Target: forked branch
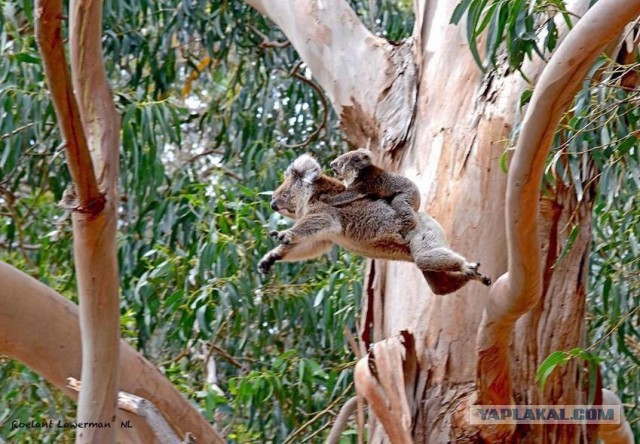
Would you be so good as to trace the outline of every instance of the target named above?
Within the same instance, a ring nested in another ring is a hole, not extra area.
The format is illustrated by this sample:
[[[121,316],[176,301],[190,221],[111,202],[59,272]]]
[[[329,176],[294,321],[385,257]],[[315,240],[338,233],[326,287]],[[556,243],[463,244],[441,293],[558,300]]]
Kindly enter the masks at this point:
[[[70,4],[70,24],[69,37],[72,80],[78,103],[82,122],[93,157],[100,183],[110,199],[114,201],[117,194],[119,158],[119,139],[120,123],[106,75],[102,50],[102,1],[77,0]]]
[[[36,0],[36,21],[35,25],[36,37],[42,58],[47,82],[58,121],[65,141],[69,169],[74,185],[77,202],[77,210],[97,215],[104,208],[105,200],[99,189],[90,152],[82,125],[77,102],[73,92],[71,79],[65,55],[64,42],[61,23],[62,15],[62,0],[56,0],[46,1]]]

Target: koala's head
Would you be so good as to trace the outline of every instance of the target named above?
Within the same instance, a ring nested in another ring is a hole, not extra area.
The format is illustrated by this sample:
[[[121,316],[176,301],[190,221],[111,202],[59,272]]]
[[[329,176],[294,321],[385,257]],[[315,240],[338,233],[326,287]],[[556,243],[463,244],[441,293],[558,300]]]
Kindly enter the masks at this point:
[[[363,148],[362,148],[346,153],[336,158],[330,165],[339,177],[347,181],[353,180],[360,171],[372,164],[372,152]]]
[[[295,218],[299,209],[304,207],[314,190],[315,183],[321,175],[321,168],[316,159],[307,154],[303,154],[296,159],[287,169],[284,174],[285,178],[283,183],[275,190],[271,202],[272,209],[288,217]]]

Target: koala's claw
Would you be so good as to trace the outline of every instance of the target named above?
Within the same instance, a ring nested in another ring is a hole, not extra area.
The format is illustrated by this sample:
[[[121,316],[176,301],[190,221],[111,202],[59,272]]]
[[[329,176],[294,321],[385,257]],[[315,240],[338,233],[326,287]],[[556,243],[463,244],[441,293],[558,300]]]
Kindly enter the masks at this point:
[[[268,261],[261,260],[258,264],[258,270],[260,274],[264,275],[268,274],[272,265],[273,264],[268,263]]]
[[[288,244],[292,243],[292,237],[293,237],[289,231],[290,230],[279,231],[273,230],[268,234],[272,237],[276,239],[282,243],[284,245],[288,245]]]
[[[481,281],[485,286],[490,286],[492,283],[492,281],[490,277],[486,276],[483,275]]]
[[[480,263],[466,263],[464,266],[463,273],[467,276],[478,276],[479,274],[478,269],[480,265]]]

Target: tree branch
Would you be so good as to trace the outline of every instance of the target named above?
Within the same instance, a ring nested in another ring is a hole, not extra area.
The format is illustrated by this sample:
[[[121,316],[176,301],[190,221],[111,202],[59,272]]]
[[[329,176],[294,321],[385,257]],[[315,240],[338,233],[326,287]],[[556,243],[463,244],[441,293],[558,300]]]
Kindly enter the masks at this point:
[[[98,214],[104,208],[104,198],[100,192],[94,171],[92,159],[80,119],[80,113],[73,91],[65,54],[61,27],[62,9],[62,0],[45,1],[39,0],[36,3],[36,37],[42,57],[46,80],[50,90],[53,104],[66,145],[68,165],[78,201],[78,210]]]
[[[0,262],[0,314],[0,352],[25,364],[70,397],[76,397],[75,392],[69,389],[66,382],[68,377],[78,377],[81,369],[81,342],[77,306],[43,284],[7,264]],[[157,368],[124,341],[120,341],[120,389],[144,398],[153,403],[169,421],[177,436],[186,436],[187,432],[193,433],[200,443],[224,443],[223,439]],[[137,433],[135,429],[117,429],[133,442],[141,442],[128,434]]]
[[[368,30],[345,0],[326,0],[319,2],[312,0],[301,0],[291,3],[274,0],[246,0],[247,3],[269,18],[282,30],[312,73],[317,82],[327,94],[339,114],[343,105],[352,104],[352,96],[366,109],[374,110],[377,97],[370,91],[381,91],[383,84],[383,77],[379,75],[380,67],[386,66],[387,53],[391,45],[384,39],[376,36]]]
[[[73,205],[74,243],[74,255],[81,309],[82,345],[82,379],[85,383],[78,402],[78,422],[110,423],[113,427],[77,429],[76,442],[111,442],[115,440],[115,411],[118,386],[119,332],[119,288],[116,241],[117,180],[119,151],[119,126],[114,104],[106,80],[101,45],[102,19],[102,1],[79,0],[71,3],[70,38],[71,79],[66,63],[61,25],[62,0],[38,1],[36,32],[55,109],[66,143],[69,167],[74,185],[73,194],[79,205]],[[106,196],[101,193],[100,186],[105,190]]]
[[[538,304],[541,292],[541,255],[538,234],[539,197],[544,166],[556,128],[564,111],[575,95],[588,71],[609,41],[617,37],[627,23],[640,14],[640,0],[601,0],[590,9],[567,36],[554,54],[541,75],[528,108],[509,171],[506,200],[506,215],[508,254],[508,272],[499,278],[492,288],[478,333],[477,348],[478,353],[477,376],[478,404],[512,404],[509,343],[517,319]],[[510,427],[493,429],[484,437],[490,441],[499,441],[512,432]]]
[[[349,418],[356,410],[358,406],[358,397],[354,396],[347,401],[341,408],[339,413],[334,422],[329,435],[327,439],[326,444],[339,444],[341,435],[348,422]]]
[[[299,62],[294,68],[289,75],[301,81],[309,86],[317,93],[322,105],[323,114],[321,122],[305,141],[292,145],[282,143],[285,148],[291,149],[303,147],[308,145],[315,140],[320,133],[326,126],[328,119],[329,111],[327,101],[322,90],[312,81],[308,79],[303,75],[298,72],[302,62]]]
[[[117,194],[119,159],[119,117],[116,110],[106,76],[102,51],[102,15],[103,1],[79,0],[71,3],[69,36],[71,71],[74,89],[78,102],[82,123],[95,164],[96,173],[103,188],[114,202]]]
[[[415,376],[415,363],[407,362],[415,359],[414,339],[410,333],[403,331],[398,335],[374,344],[370,352],[355,365],[354,376],[357,393],[365,399],[384,429],[391,443],[397,444],[412,443],[412,411],[407,394],[412,393]]]

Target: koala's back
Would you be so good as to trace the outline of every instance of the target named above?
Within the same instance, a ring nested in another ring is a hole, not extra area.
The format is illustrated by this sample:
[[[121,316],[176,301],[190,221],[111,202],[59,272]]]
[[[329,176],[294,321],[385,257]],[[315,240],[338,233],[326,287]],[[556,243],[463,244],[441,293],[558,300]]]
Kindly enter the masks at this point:
[[[406,177],[398,173],[390,172],[372,165],[362,171],[360,176],[354,184],[362,192],[371,196],[375,196],[386,199],[402,193],[406,193],[413,207],[416,211],[420,205],[420,193],[416,184]]]
[[[364,198],[344,207],[334,208],[342,224],[343,234],[334,241],[341,246],[356,253],[372,258],[408,261],[413,261],[407,242],[398,243],[398,228],[394,210],[390,207],[386,201]]]

